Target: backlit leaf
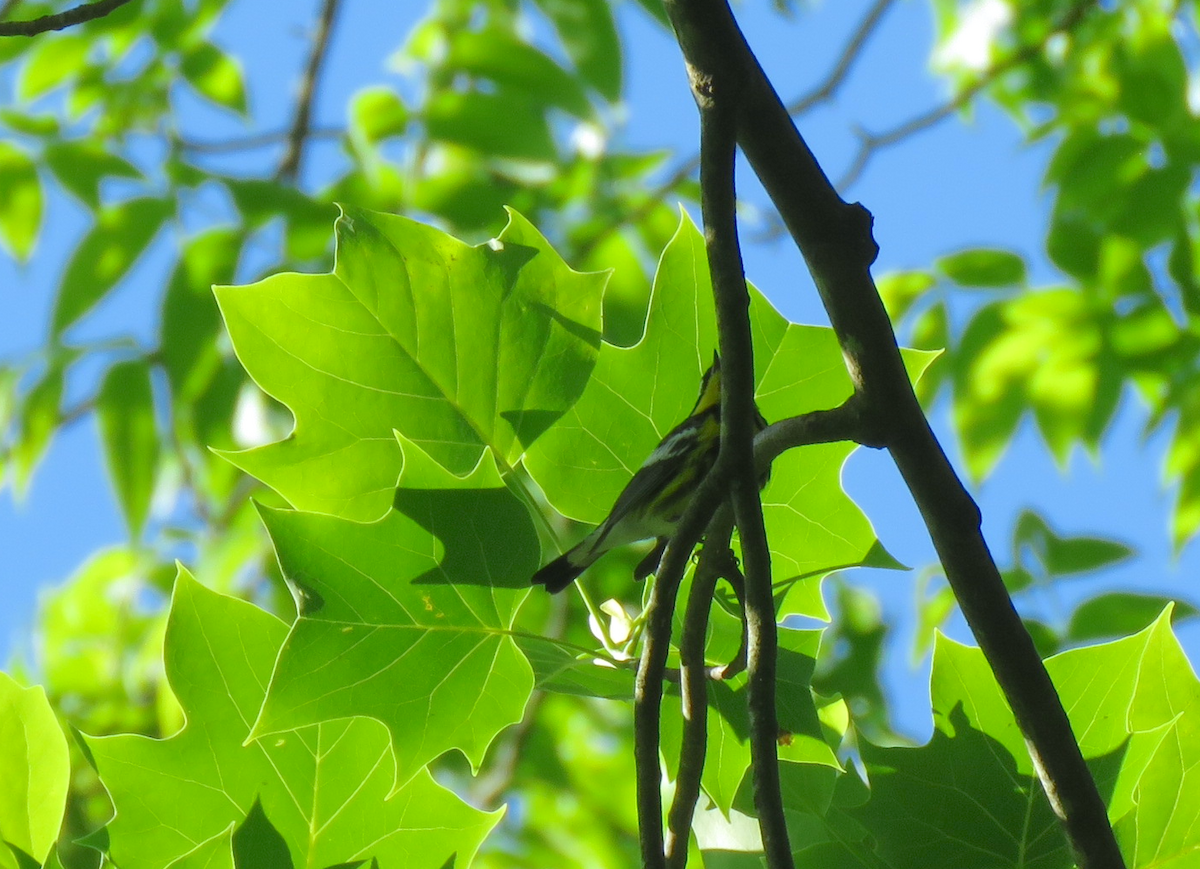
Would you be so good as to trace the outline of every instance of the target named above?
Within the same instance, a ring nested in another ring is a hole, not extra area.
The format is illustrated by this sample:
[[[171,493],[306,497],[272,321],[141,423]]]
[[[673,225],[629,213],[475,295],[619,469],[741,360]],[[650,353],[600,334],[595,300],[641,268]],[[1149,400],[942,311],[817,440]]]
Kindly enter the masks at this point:
[[[481,813],[467,806],[422,771],[391,797],[394,766],[385,730],[376,723],[362,718],[323,724],[245,742],[263,699],[264,688],[288,628],[258,607],[209,592],[181,571],[172,602],[165,656],[167,676],[187,714],[187,726],[169,739],[157,740],[135,735],[85,738],[117,811],[107,828],[112,859],[128,869],[164,866],[195,851],[197,844],[226,836],[231,827],[242,827],[256,805],[285,843],[293,866],[325,866],[378,857],[382,864],[439,869],[453,852],[468,860],[500,815]],[[222,858],[224,845],[219,843],[205,858]]]

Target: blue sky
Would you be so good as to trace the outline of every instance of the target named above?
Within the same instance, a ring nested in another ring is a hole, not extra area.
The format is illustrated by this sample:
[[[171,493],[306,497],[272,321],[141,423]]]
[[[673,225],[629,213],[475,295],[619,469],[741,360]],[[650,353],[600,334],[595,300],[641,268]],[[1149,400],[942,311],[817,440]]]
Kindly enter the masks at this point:
[[[1041,242],[1050,203],[1039,183],[1052,143],[1025,146],[1013,122],[986,105],[966,125],[955,118],[877,155],[847,195],[871,209],[881,253],[874,273],[926,266],[939,256],[972,245],[1008,247],[1027,257],[1035,285],[1061,280],[1045,257]],[[1061,533],[1110,535],[1138,547],[1140,558],[1094,579],[1072,581],[1057,599],[1031,600],[1051,620],[1068,612],[1071,601],[1117,585],[1185,595],[1184,577],[1196,576],[1200,561],[1195,544],[1174,559],[1166,532],[1170,500],[1161,483],[1162,439],[1141,441],[1143,413],[1129,396],[1106,443],[1101,464],[1078,452],[1060,473],[1027,423],[992,478],[975,492],[985,515],[985,533],[998,557],[1006,559],[1012,523],[1021,507],[1037,507]],[[91,551],[122,541],[124,530],[103,470],[94,420],[73,425],[56,440],[23,504],[14,504],[10,488],[0,493],[0,632],[9,648],[26,643],[39,589],[62,581]],[[938,104],[946,97],[943,86],[927,69],[933,37],[929,4],[909,0],[894,4],[836,100],[802,119],[800,128],[831,176],[838,177],[854,155],[856,126],[878,132]],[[180,127],[208,140],[282,128],[287,122],[317,3],[270,4],[255,0],[234,0],[214,40],[245,60],[253,120],[250,125],[181,96]],[[631,1],[620,9],[630,96],[617,144],[632,147],[667,147],[691,155],[697,140],[696,116],[676,47]],[[748,38],[786,101],[823,78],[868,5],[861,0],[819,3],[791,19],[779,17],[765,0],[747,0],[736,9]],[[328,59],[315,118],[317,126],[341,124],[347,99],[357,88],[382,81],[407,86],[386,64],[421,9],[421,3],[344,3]],[[45,253],[74,243],[87,219],[74,203],[60,196],[51,200],[41,249],[27,268],[0,261],[0,357],[8,358],[36,347],[46,332],[52,295],[64,258]],[[918,516],[887,455],[859,451],[844,471],[845,487],[870,516],[887,548],[916,568],[933,562],[933,550]],[[896,635],[886,665],[902,728],[918,736],[929,729],[925,674],[908,663],[915,574],[863,572],[854,578],[878,591]],[[170,265],[170,239],[162,239],[119,290],[70,336],[77,341],[130,329],[149,345],[155,341],[157,298]],[[824,323],[823,313],[798,254],[785,243],[753,244],[746,238],[747,275],[794,321]],[[304,181],[316,188],[332,174],[336,146],[319,143],[309,153]],[[245,171],[276,164],[278,153],[261,150],[242,159]],[[957,464],[944,404],[935,409],[935,426]],[[747,171],[741,173],[742,196],[751,204],[765,201]],[[1200,626],[1184,625],[1180,633],[1192,656],[1200,651]],[[966,640],[965,628],[957,623],[951,633]]]

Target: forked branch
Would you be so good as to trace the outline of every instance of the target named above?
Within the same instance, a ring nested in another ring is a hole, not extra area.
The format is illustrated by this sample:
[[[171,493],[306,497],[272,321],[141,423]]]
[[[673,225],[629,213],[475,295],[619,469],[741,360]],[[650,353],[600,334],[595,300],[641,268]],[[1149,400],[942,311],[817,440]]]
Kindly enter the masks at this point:
[[[869,271],[878,251],[871,234],[871,216],[861,205],[845,203],[830,183],[744,40],[725,0],[675,0],[667,4],[692,80],[736,82],[736,86],[713,91],[716,100],[729,99],[739,142],[805,258],[841,346],[855,388],[858,411],[871,438],[889,449],[923,516],[951,587],[1018,721],[1051,804],[1083,869],[1118,869],[1124,865],[1100,798],[1056,691],[1004,587],[981,532],[978,507],[962,485],[931,430],[909,382],[890,323]],[[748,576],[748,597],[754,598],[753,580]]]

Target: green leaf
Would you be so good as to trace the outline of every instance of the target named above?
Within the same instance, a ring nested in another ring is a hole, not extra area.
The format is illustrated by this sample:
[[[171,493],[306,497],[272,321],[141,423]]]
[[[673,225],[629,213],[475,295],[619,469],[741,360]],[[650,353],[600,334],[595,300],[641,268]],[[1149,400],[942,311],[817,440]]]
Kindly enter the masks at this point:
[[[422,771],[388,800],[394,784],[387,735],[380,725],[362,718],[322,724],[245,743],[287,628],[275,618],[249,604],[209,592],[181,571],[174,593],[167,633],[165,659],[167,677],[188,715],[185,729],[164,741],[133,735],[84,738],[117,811],[108,828],[111,859],[127,869],[165,866],[244,821],[258,800],[265,818],[286,843],[293,866],[327,866],[376,856],[385,864],[437,869],[456,851],[467,861],[499,817],[470,808]]]
[[[935,728],[932,742],[920,748],[879,748],[866,743],[861,747],[871,780],[870,800],[846,811],[865,828],[880,860],[893,867],[980,865],[1072,866],[1072,857],[1038,782],[1018,728],[980,651],[938,638],[931,685]],[[1167,613],[1142,633],[1111,644],[1067,652],[1046,662],[1115,825],[1118,840],[1129,866],[1167,865],[1193,852],[1200,843],[1200,802],[1192,775],[1200,759],[1200,685],[1169,629]]]
[[[501,87],[523,92],[540,103],[559,107],[580,118],[587,118],[594,114],[586,92],[575,78],[542,52],[498,26],[476,31],[466,31],[456,34],[450,43],[450,50],[446,62],[447,67],[489,79]]]
[[[76,248],[67,264],[58,289],[52,319],[52,332],[57,337],[93,308],[121,279],[151,242],[173,209],[171,203],[162,199],[140,198],[104,208],[98,212],[96,223]]]
[[[935,265],[951,280],[964,287],[1002,287],[1024,284],[1028,275],[1024,259],[1018,254],[1006,250],[981,248],[962,251],[939,259]]]
[[[256,798],[254,804],[246,818],[232,836],[232,845],[235,865],[239,867],[277,867],[277,869],[292,869],[292,864],[286,841],[265,815],[260,800]]]
[[[247,109],[245,84],[241,63],[209,42],[199,42],[182,54],[180,61],[180,71],[187,81],[200,96],[217,105],[244,115]]]
[[[93,44],[88,38],[77,33],[45,34],[36,44],[22,68],[16,86],[17,98],[24,102],[31,101],[61,85],[78,74],[83,66]]]
[[[520,720],[534,681],[532,671],[510,636],[516,608],[529,592],[529,577],[536,567],[537,537],[525,506],[504,488],[489,458],[464,480],[446,473],[409,443],[403,487],[396,492],[396,511],[373,524],[359,524],[329,516],[260,508],[283,570],[297,597],[300,614],[281,651],[266,703],[254,728],[256,737],[335,717],[368,716],[384,722],[391,733],[398,783],[403,784],[444,751],[457,747],[477,770],[489,743],[501,729]]]
[[[132,539],[138,538],[144,525],[153,493],[158,464],[159,444],[155,416],[150,366],[145,360],[132,360],[114,365],[105,376],[96,399],[96,411],[106,458],[107,467]]]
[[[24,399],[19,414],[18,437],[12,453],[15,490],[19,496],[24,493],[35,469],[48,448],[59,423],[60,406],[64,383],[64,368],[60,365],[52,365],[34,385]]]
[[[1068,641],[1079,643],[1131,634],[1142,630],[1154,622],[1167,607],[1173,605],[1173,622],[1196,616],[1200,611],[1190,604],[1159,595],[1125,592],[1110,592],[1083,602],[1072,614],[1066,633]]]
[[[1134,120],[1158,127],[1188,115],[1187,99],[1188,71],[1179,47],[1170,31],[1169,24],[1144,19],[1141,26],[1132,30],[1132,38],[1119,40],[1115,46],[1115,69],[1120,85],[1118,107]]]
[[[519,191],[519,186],[490,171],[473,150],[449,144],[430,143],[429,152],[429,163],[437,169],[419,180],[412,189],[412,203],[418,209],[442,216],[456,226],[464,229],[491,230],[506,205]]]
[[[661,258],[641,341],[629,348],[603,343],[591,380],[574,406],[528,450],[523,463],[553,508],[565,516],[594,524],[602,520],[625,484],[666,433],[688,415],[702,372],[711,360],[716,341],[715,317],[703,238],[686,216]],[[830,445],[791,451],[777,460],[762,500],[772,552],[773,577],[777,583],[816,575],[843,564],[859,564],[876,554],[877,542],[869,523],[841,490],[837,479],[850,446]],[[769,421],[838,404],[853,390],[832,331],[787,323],[757,291],[751,291],[751,312],[760,409]],[[816,582],[794,583],[797,596],[784,610],[825,617]]]
[[[1077,574],[1096,571],[1116,564],[1133,556],[1135,551],[1123,544],[1109,539],[1083,536],[1079,537],[1061,537],[1036,513],[1026,510],[1018,517],[1013,536],[1014,561],[1019,561],[1022,547],[1031,547],[1049,575],[1054,576]],[[1144,627],[1147,621],[1136,628]]]
[[[60,184],[93,211],[100,207],[100,189],[103,179],[111,177],[141,179],[143,174],[128,161],[97,144],[86,140],[65,140],[47,143],[43,155],[49,168]]]
[[[923,271],[908,271],[884,275],[876,281],[878,291],[891,319],[896,322],[906,314],[913,303],[936,284],[935,276]]]
[[[41,186],[33,160],[22,150],[7,142],[0,142],[0,242],[15,259],[25,261],[34,248],[40,231],[43,207],[43,196]]]
[[[620,40],[615,25],[612,8],[606,0],[536,0],[538,6],[553,23],[564,46],[580,74],[602,95],[611,103],[620,99],[622,87],[622,57]]]
[[[61,707],[71,709],[75,725],[86,729],[121,730],[151,730],[160,726],[157,711],[150,703],[162,692],[160,674],[162,618],[146,612],[147,586],[144,579],[151,567],[145,557],[123,546],[94,552],[62,586],[44,592],[38,611],[39,669]],[[162,704],[163,715],[171,711],[171,703]]]
[[[245,234],[236,229],[218,227],[187,240],[169,280],[163,304],[159,345],[163,364],[175,401],[188,401],[206,384],[222,361],[216,339],[220,329],[220,316],[212,289],[215,284],[227,284],[233,281]]]
[[[554,161],[557,153],[549,125],[542,107],[528,95],[508,89],[499,88],[492,93],[447,91],[438,92],[425,107],[424,120],[429,139],[454,143],[478,150],[489,156],[537,161]]]
[[[318,201],[289,185],[267,180],[223,178],[224,182],[249,228],[259,228],[275,217],[283,216],[287,225],[287,254],[290,258],[301,261],[313,260],[324,256],[328,247],[330,222],[336,218],[336,207],[330,203]]]
[[[70,762],[67,742],[42,687],[23,688],[6,674],[0,672],[0,779],[4,784],[0,791],[0,841],[20,849],[39,863],[46,859],[58,837],[64,814],[70,779]],[[0,852],[0,865],[13,865]]]
[[[218,835],[203,842],[170,864],[170,869],[237,869],[233,853],[232,835],[234,831],[232,823],[228,828]]]
[[[401,135],[405,131],[410,114],[406,106],[393,89],[382,86],[371,86],[360,90],[353,95],[350,106],[350,129],[355,137],[368,144],[374,144],[391,137]]]
[[[297,419],[295,433],[286,441],[226,457],[274,488],[297,507],[363,520],[379,518],[389,505],[403,460],[391,432],[397,429],[455,474],[469,473],[488,447],[509,466],[579,395],[600,342],[600,298],[605,276],[573,273],[526,221],[514,213],[498,242],[473,248],[439,231],[405,219],[347,208],[337,225],[339,253],[332,275],[278,275],[251,286],[218,289],[218,301],[240,360],[263,389],[290,407]]]

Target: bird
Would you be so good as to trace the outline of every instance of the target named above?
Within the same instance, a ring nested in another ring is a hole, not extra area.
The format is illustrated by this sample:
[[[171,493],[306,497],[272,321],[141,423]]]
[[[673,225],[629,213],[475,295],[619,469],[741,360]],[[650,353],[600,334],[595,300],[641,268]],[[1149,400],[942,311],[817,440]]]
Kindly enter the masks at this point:
[[[640,540],[657,539],[656,547],[635,567],[634,576],[639,581],[656,571],[667,542],[675,530],[693,494],[715,463],[720,445],[721,381],[719,354],[715,352],[712,364],[703,374],[697,400],[687,417],[664,437],[620,493],[607,517],[579,543],[534,573],[530,584],[544,586],[548,593],[557,593],[565,589],[605,552]],[[755,405],[756,433],[768,425]]]

